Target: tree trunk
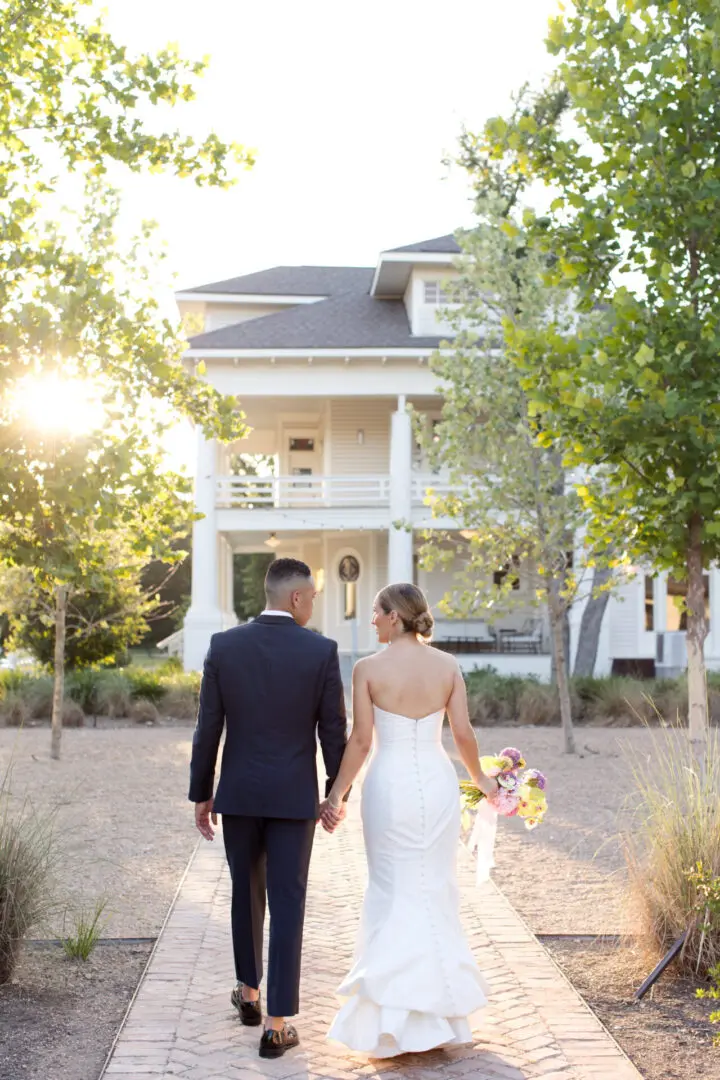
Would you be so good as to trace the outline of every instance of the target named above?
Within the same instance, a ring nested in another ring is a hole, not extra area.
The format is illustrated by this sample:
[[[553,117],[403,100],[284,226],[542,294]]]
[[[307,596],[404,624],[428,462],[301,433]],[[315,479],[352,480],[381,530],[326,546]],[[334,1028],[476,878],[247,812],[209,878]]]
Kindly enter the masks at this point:
[[[608,567],[596,567],[593,576],[593,590],[583,611],[579,632],[578,642],[573,673],[576,676],[592,676],[594,673],[601,629],[610,594],[607,588],[597,591],[603,586],[607,586],[612,577],[613,571]]]
[[[64,686],[67,586],[59,585],[56,589],[54,677],[51,729],[51,757],[57,761],[60,756]]]
[[[559,595],[560,583],[554,580],[550,583],[549,614],[555,668],[565,752],[573,755],[576,750],[572,718],[565,636],[566,612]]]
[[[688,533],[687,566],[687,632],[686,637],[688,665],[688,705],[689,737],[692,745],[697,752],[697,756],[701,757],[707,741],[708,729],[706,669],[704,655],[704,645],[708,632],[708,623],[705,611],[702,540],[702,518],[698,512],[690,518]]]

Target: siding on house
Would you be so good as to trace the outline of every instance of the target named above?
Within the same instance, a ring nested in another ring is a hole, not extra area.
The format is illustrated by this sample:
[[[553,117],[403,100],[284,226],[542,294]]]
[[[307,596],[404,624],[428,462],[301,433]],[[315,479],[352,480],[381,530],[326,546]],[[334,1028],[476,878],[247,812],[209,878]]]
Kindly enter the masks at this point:
[[[390,443],[390,416],[395,404],[390,400],[376,398],[334,399],[329,405],[329,429],[326,437],[329,438],[329,472],[334,475],[357,475],[374,474],[387,475],[389,471]],[[358,431],[363,431],[363,443],[358,443]]]
[[[209,305],[205,311],[203,333],[213,331],[225,327],[287,310],[287,305],[256,304],[228,305],[224,304],[215,306]]]
[[[635,579],[627,582],[619,588],[616,594],[611,597],[608,605],[609,625],[609,645],[611,657],[631,659],[642,655],[640,647],[640,634],[642,623],[642,599],[644,587],[644,578],[640,575]]]

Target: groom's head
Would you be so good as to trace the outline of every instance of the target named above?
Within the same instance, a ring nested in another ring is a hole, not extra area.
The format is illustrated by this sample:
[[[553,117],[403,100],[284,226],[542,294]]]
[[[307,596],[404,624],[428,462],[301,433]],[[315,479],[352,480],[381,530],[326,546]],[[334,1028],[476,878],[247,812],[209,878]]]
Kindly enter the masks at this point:
[[[265,578],[265,589],[267,609],[288,611],[301,626],[305,626],[312,616],[315,588],[311,570],[304,562],[290,558],[278,558],[271,563]]]

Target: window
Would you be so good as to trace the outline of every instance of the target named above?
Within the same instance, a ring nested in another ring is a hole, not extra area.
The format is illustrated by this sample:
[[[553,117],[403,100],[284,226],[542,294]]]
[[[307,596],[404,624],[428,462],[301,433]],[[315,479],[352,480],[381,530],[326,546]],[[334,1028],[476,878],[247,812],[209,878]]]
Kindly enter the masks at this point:
[[[343,619],[348,620],[353,620],[357,618],[357,585],[360,575],[360,565],[358,560],[353,554],[346,554],[341,559],[338,568],[338,576],[342,586],[341,592],[343,607]]]
[[[644,601],[645,623],[645,631],[652,631],[655,629],[654,608],[654,578],[645,574],[644,585],[644,590],[645,596]]]
[[[424,281],[424,303],[437,306],[448,302],[448,298],[446,294],[442,289],[439,281]]]
[[[666,612],[666,625],[668,631],[687,631],[687,612],[686,608],[687,586],[687,580],[680,581],[668,576],[667,583]],[[710,616],[709,595],[709,574],[703,574],[705,609],[705,616],[709,623]]]
[[[344,618],[347,620],[355,619],[357,616],[357,582],[344,582]]]
[[[315,442],[314,438],[298,437],[290,437],[289,442],[289,448],[290,452],[314,452],[315,448]]]

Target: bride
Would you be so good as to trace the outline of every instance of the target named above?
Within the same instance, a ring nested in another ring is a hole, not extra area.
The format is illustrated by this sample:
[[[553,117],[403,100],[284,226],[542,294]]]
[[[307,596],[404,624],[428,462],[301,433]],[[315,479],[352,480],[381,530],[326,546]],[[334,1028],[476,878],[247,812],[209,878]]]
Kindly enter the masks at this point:
[[[379,642],[391,647],[358,662],[353,672],[353,728],[338,776],[322,809],[323,826],[331,832],[344,817],[343,799],[363,764],[375,736],[374,753],[363,784],[362,817],[369,875],[354,966],[337,991],[343,1002],[328,1037],[377,1058],[471,1042],[469,1016],[486,1003],[485,984],[461,929],[455,869],[460,827],[459,780],[440,740],[446,711],[458,752],[471,778],[487,795],[495,794],[498,784],[481,771],[475,736],[469,720],[465,683],[453,657],[427,646],[434,622],[422,590],[408,583],[385,586],[374,602],[373,621]]]

